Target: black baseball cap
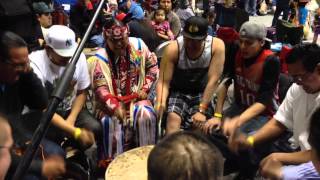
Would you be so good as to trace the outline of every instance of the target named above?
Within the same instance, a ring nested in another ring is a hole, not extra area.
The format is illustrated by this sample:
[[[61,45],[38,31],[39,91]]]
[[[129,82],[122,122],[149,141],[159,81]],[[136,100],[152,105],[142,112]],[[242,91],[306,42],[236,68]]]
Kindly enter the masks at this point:
[[[190,39],[201,40],[202,40],[207,36],[208,26],[208,21],[205,19],[199,16],[192,16],[186,20],[184,28],[182,33],[183,35],[184,36]]]

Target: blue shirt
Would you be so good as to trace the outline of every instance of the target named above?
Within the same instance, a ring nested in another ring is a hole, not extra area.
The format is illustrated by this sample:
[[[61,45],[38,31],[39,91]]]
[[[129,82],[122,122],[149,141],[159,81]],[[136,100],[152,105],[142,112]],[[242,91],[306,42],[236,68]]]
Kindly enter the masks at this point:
[[[300,165],[296,165],[284,166],[282,169],[283,180],[299,180],[316,179],[320,179],[320,175],[319,174],[313,165],[311,161],[310,162],[301,164]]]
[[[133,1],[131,1],[131,6],[128,12],[129,13],[133,14],[132,15],[132,19],[137,19],[139,20],[144,18],[144,14],[143,10],[140,5]]]

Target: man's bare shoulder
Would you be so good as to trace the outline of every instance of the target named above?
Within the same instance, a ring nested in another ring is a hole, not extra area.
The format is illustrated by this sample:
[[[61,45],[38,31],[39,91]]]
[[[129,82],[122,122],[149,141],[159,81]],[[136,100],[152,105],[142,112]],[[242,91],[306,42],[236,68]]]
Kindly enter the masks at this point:
[[[213,43],[212,50],[215,51],[224,51],[225,49],[225,45],[223,41],[221,39],[214,37],[213,39]]]
[[[168,61],[176,62],[178,59],[178,45],[177,41],[171,41],[167,46],[164,51],[164,53],[162,59]]]

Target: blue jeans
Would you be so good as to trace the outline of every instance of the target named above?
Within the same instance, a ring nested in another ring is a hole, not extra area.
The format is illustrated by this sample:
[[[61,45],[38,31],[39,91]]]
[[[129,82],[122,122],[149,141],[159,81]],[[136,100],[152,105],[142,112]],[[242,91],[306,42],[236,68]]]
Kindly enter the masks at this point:
[[[262,126],[268,122],[269,118],[265,116],[257,116],[243,124],[240,128],[240,131],[246,134],[252,134],[262,127]],[[224,117],[229,117],[231,118],[241,114],[245,109],[241,107],[234,103],[223,113],[224,115]]]
[[[244,0],[244,8],[246,12],[250,15],[256,15],[256,12],[257,0]]]
[[[41,141],[40,145],[43,149],[45,156],[55,155],[62,156],[60,157],[64,158],[66,157],[66,153],[65,152],[62,148],[61,146],[56,143],[45,138],[44,137]],[[31,133],[29,134],[30,133],[26,134],[26,137],[31,139],[32,138],[32,134]],[[41,149],[39,146],[38,151],[39,154],[41,150]]]
[[[306,23],[307,18],[308,14],[308,9],[307,11],[306,7],[299,7],[299,24],[301,25],[305,25]]]

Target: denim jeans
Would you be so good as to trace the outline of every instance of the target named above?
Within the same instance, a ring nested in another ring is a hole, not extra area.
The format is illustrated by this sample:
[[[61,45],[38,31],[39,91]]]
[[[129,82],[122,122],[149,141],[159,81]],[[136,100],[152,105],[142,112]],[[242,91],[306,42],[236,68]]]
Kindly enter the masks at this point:
[[[256,15],[256,12],[257,0],[244,0],[244,7],[246,12],[250,15]]]
[[[268,122],[269,118],[265,116],[257,116],[243,124],[240,128],[240,131],[246,134],[252,134],[259,129],[265,124]],[[229,108],[225,110],[224,115],[224,117],[229,117],[231,118],[241,114],[245,109],[238,106],[237,104],[233,103]]]

